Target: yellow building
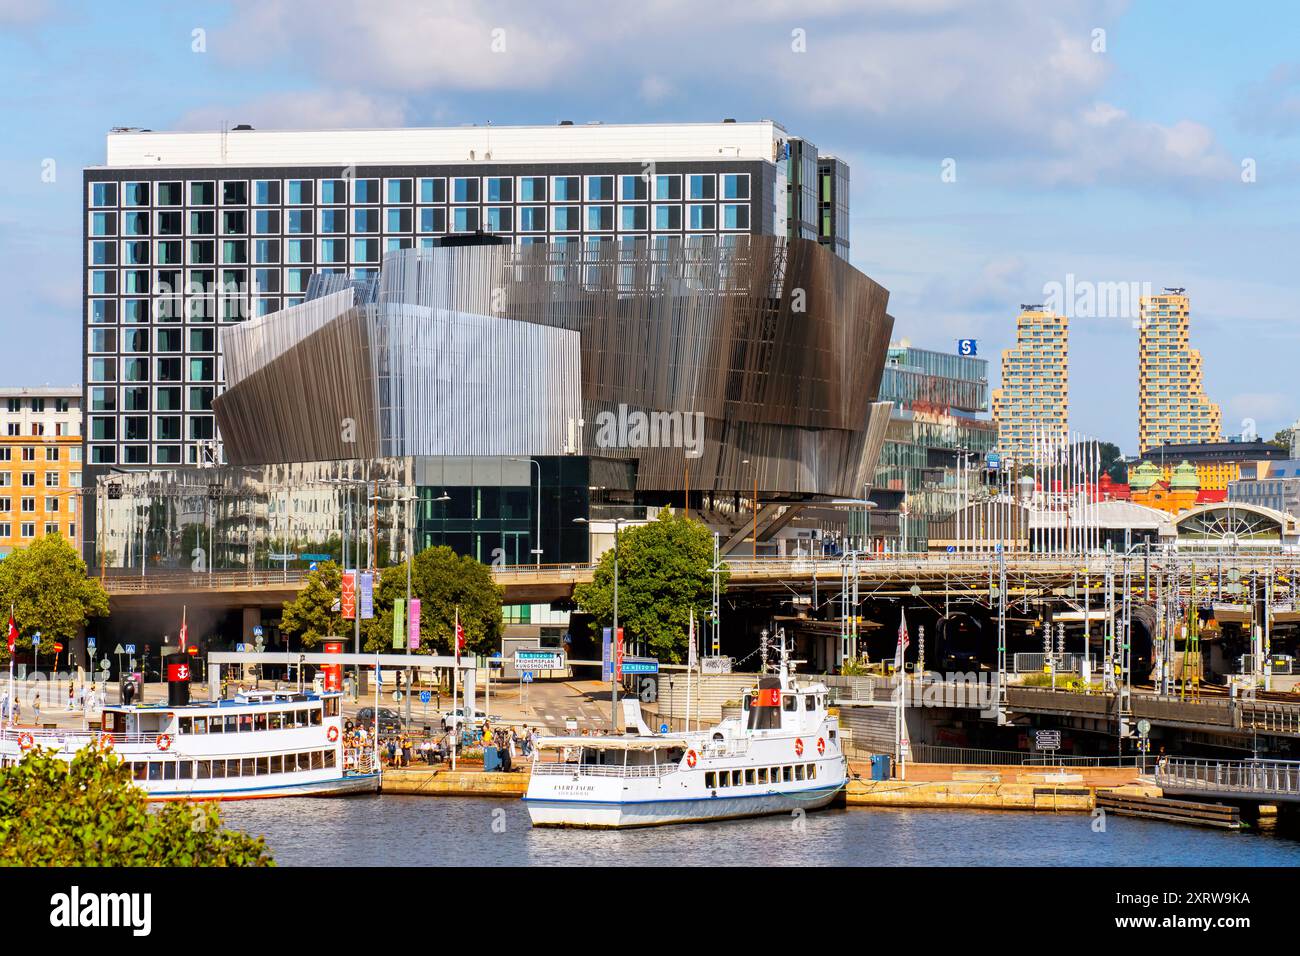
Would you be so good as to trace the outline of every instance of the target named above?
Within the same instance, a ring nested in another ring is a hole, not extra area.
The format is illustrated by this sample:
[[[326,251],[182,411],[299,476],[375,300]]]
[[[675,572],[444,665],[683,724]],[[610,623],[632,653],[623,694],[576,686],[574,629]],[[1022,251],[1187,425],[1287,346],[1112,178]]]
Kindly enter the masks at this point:
[[[1176,515],[1195,506],[1201,490],[1196,467],[1189,462],[1184,461],[1173,468],[1169,476],[1165,477],[1158,466],[1150,462],[1143,462],[1129,473],[1130,496],[1133,502],[1171,514]]]
[[[28,388],[0,388],[0,558],[44,535],[59,534],[80,550],[80,522],[82,481],[81,390],[77,387],[36,387]]]
[[[1168,444],[1188,444],[1219,441],[1221,433],[1221,409],[1204,394],[1202,357],[1200,351],[1190,347],[1190,317],[1189,300],[1182,289],[1166,289],[1164,294],[1142,297],[1140,308],[1139,361],[1139,451],[1144,452],[1153,447]]]
[[[1068,317],[1043,310],[1041,306],[1025,306],[1017,318],[1016,347],[1002,351],[1001,387],[992,393],[993,416],[998,428],[998,448],[1004,454],[1020,457],[1027,453],[1035,434],[1064,435],[1068,428]]]

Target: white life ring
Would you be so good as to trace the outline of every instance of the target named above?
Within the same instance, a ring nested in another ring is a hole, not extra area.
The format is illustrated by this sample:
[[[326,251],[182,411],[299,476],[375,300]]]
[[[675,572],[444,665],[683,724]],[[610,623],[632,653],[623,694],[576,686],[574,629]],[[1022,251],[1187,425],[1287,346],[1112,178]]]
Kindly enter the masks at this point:
[[[802,756],[804,749],[802,738],[796,738],[794,745],[796,756]]]
[[[164,752],[169,750],[172,743],[172,739],[171,735],[165,733],[159,735],[156,739],[156,745],[159,750]]]
[[[327,739],[331,742],[337,742],[339,735],[339,731],[337,726],[330,726],[327,732]]]
[[[35,744],[33,736],[29,733],[24,732],[19,737],[18,741],[20,749],[25,752],[31,750]]]

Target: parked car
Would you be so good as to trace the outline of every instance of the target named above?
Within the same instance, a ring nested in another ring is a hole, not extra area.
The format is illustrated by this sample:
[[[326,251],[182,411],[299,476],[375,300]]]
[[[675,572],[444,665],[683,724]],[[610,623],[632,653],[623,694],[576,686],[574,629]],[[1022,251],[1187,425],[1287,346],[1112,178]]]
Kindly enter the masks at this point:
[[[390,734],[401,733],[404,728],[402,719],[396,711],[380,707],[379,712],[379,734]],[[375,709],[371,707],[365,707],[358,711],[354,720],[355,725],[364,726],[373,733],[375,722]]]
[[[464,707],[444,711],[439,715],[444,729],[457,728],[464,722]],[[485,720],[495,721],[495,718],[490,717],[480,710],[475,709],[472,722],[476,726],[480,724]]]

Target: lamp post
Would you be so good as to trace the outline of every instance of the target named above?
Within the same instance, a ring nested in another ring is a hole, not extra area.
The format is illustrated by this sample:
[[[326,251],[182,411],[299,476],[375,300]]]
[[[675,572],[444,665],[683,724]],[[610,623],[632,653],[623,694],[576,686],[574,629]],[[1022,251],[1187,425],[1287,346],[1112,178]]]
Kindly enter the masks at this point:
[[[757,466],[755,462],[751,467],[753,478],[753,496],[752,500],[753,520],[753,557],[757,558],[757,529],[758,505],[757,498],[758,494],[757,483]],[[751,465],[750,459],[743,459],[741,465]]]
[[[542,482],[540,462],[532,458],[513,457],[508,460],[519,462],[528,462],[537,467],[537,509],[536,522],[537,526],[536,537],[532,551],[536,558],[536,564],[540,567],[543,552],[541,534],[541,486]]]
[[[619,528],[624,519],[616,517],[612,519],[614,526],[614,568],[613,591],[613,627],[611,637],[610,661],[611,703],[611,718],[612,728],[616,732],[619,725],[617,713],[618,709],[618,683],[617,650],[619,635],[618,610],[619,582]],[[580,517],[574,519],[574,523],[589,524],[588,519]]]

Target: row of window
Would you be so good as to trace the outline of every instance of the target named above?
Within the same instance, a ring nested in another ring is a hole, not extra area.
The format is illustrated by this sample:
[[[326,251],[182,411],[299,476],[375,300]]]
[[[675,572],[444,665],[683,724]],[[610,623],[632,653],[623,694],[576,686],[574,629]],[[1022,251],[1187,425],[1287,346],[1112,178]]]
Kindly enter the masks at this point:
[[[36,484],[36,471],[23,471],[21,475],[21,486],[35,488]],[[59,472],[47,471],[45,475],[45,488],[55,488],[60,486]],[[12,487],[13,471],[0,471],[0,487]],[[69,482],[71,488],[80,487],[80,472],[69,474]]]
[[[123,182],[91,182],[89,204],[96,209],[188,206],[215,206],[220,195],[220,206],[254,206],[358,204],[460,203],[614,201],[617,190],[618,201],[750,199],[750,175],[746,173],[647,174],[532,176],[493,176],[392,178],[346,178],[258,180],[248,181],[216,181]]]
[[[285,710],[271,710],[211,716],[181,716],[178,720],[178,734],[194,734],[250,732],[301,728],[322,725],[322,707],[314,707]],[[334,705],[337,709],[337,698],[325,701]]]
[[[6,400],[8,413],[16,413],[26,410],[39,413],[48,411],[61,412],[67,412],[71,410],[75,399],[61,397],[52,399],[40,398],[32,398],[28,399],[13,397]]]
[[[336,750],[329,749],[258,757],[195,760],[155,759],[129,762],[134,781],[188,780],[221,779],[273,775],[336,767]]]
[[[76,422],[55,422],[53,428],[52,435],[56,437],[73,436],[77,434]],[[27,434],[36,437],[41,437],[47,435],[47,424],[43,422],[31,422]],[[19,437],[23,435],[23,422],[6,422],[6,436],[11,437]]]
[[[20,497],[20,508],[23,513],[33,513],[37,512],[36,503],[36,498],[32,496]],[[60,497],[51,497],[47,496],[44,500],[44,510],[48,513],[56,513],[60,511]],[[8,496],[0,496],[0,512],[12,512],[12,498]],[[68,498],[68,510],[75,513],[75,498]]]
[[[188,352],[215,352],[216,338],[215,330],[208,328],[193,328],[186,330],[189,336],[184,336],[182,329],[162,328],[153,331],[152,336],[149,329],[91,328],[89,339],[89,351],[93,353],[121,353],[181,352],[188,341]]]
[[[645,231],[653,221],[655,230],[681,229],[682,209],[686,210],[687,229],[700,230],[717,228],[719,208],[723,229],[747,228],[749,203],[727,203],[568,205],[500,205],[455,207],[450,210],[452,231],[462,232],[480,228],[494,232],[541,232],[550,231],[614,231],[616,216],[620,230]],[[247,211],[223,211],[220,220],[220,236],[332,235],[394,233],[447,233],[449,209],[441,207],[338,208],[267,210],[253,210],[251,223]],[[122,264],[149,264],[151,253],[160,264],[179,264],[183,237],[218,236],[216,212],[192,209],[186,222],[180,212],[157,211],[151,240],[149,213],[90,212],[89,225],[91,263],[105,265]],[[232,238],[228,248],[237,249]]]
[[[815,780],[817,776],[817,766],[814,762],[789,765],[716,771],[705,771],[705,787],[710,790],[746,786],[752,786]]]
[[[90,436],[93,441],[182,441],[182,416],[159,415],[152,418],[152,432],[150,416],[144,415],[122,415],[117,417],[107,416],[96,416],[91,419]],[[210,440],[215,437],[214,419],[210,416],[188,416],[189,428],[185,437],[192,441]]]
[[[149,358],[92,358],[89,362],[89,382],[118,382],[120,369],[120,380],[126,382],[149,382]],[[215,382],[216,357],[212,356],[196,356],[188,359],[185,382]],[[153,382],[182,382],[183,360],[178,357],[155,357],[153,361],[155,366]]]
[[[37,447],[28,445],[21,448],[21,461],[34,461],[38,460]],[[44,461],[51,462],[60,461],[60,448],[56,446],[45,446]],[[12,461],[13,446],[2,446],[0,450],[0,461]],[[75,448],[69,448],[69,452],[75,452],[80,450]],[[77,457],[72,457],[68,460],[77,461]]]
[[[25,539],[32,539],[36,537],[36,522],[21,522],[20,527],[20,538]],[[61,534],[59,522],[49,522],[44,525],[44,536],[55,536]],[[13,538],[11,522],[0,521],[0,539],[9,539]],[[70,540],[75,540],[75,523],[69,523],[66,537]]]

